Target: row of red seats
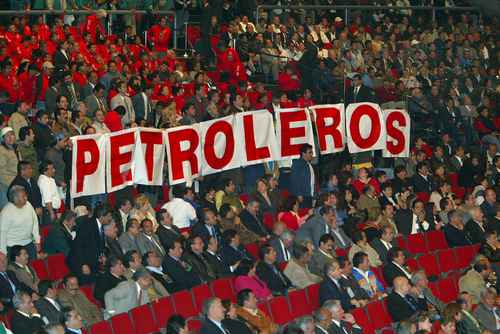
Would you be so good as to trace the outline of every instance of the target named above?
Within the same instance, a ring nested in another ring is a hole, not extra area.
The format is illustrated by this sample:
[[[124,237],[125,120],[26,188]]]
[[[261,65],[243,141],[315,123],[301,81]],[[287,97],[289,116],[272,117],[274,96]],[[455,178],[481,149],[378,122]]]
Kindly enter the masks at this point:
[[[39,259],[31,261],[31,265],[37,274],[40,280],[50,280],[55,281],[60,280],[70,273],[70,271],[66,264],[64,254],[60,253],[58,254],[50,255],[44,260]]]

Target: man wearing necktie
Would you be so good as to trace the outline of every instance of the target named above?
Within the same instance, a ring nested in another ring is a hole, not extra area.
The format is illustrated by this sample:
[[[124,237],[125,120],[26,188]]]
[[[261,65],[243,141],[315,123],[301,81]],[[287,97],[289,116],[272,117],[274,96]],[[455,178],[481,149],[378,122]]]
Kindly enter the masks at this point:
[[[339,300],[329,300],[324,303],[322,308],[326,309],[331,313],[332,319],[328,332],[332,334],[359,334],[363,333],[363,329],[357,324],[354,318],[350,313],[346,313],[342,307]]]
[[[387,301],[387,305],[389,313],[394,321],[397,322],[408,319],[413,316],[417,312],[422,311],[426,311],[426,306],[421,303],[417,302],[410,294],[411,287],[407,278],[402,276],[398,276],[393,280],[394,287],[393,291],[389,295]]]
[[[208,241],[209,237],[215,237],[220,244],[221,240],[221,233],[218,224],[216,213],[210,209],[206,208],[203,210],[204,214],[204,219],[193,226],[192,231],[192,235],[196,235],[201,236],[205,241],[205,245]]]
[[[53,282],[46,280],[39,282],[38,289],[39,289],[38,293],[43,298],[41,298],[34,302],[36,308],[42,317],[42,320],[46,323],[58,323],[63,316],[62,307],[56,299],[57,297],[57,290],[53,287]]]
[[[222,304],[220,299],[216,297],[211,297],[206,300],[203,304],[202,313],[203,311],[204,318],[200,332],[200,334],[237,334],[235,333],[231,333],[222,325],[222,321],[225,317],[225,310]]]

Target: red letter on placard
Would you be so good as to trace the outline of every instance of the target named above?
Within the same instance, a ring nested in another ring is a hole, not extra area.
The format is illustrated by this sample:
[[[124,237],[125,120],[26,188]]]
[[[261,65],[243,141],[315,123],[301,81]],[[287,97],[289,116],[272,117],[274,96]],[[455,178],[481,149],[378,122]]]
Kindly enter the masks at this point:
[[[121,135],[110,136],[110,151],[111,161],[109,161],[110,165],[111,179],[111,186],[115,187],[127,182],[132,181],[132,175],[131,170],[132,169],[128,168],[121,172],[121,166],[132,163],[132,160],[133,145],[135,145],[135,132],[128,132],[130,133],[119,134]],[[132,148],[131,150],[123,153],[120,152],[120,149],[126,146],[131,146]]]
[[[300,110],[293,112],[286,112],[280,113],[281,140],[281,153],[282,157],[286,157],[294,155],[299,154],[302,144],[292,144],[292,139],[297,138],[306,137],[306,126],[294,127],[290,127],[292,122],[304,122],[307,120],[307,116],[305,110]]]
[[[177,130],[177,131],[168,132],[168,141],[171,163],[169,167],[172,179],[171,181],[175,181],[184,179],[183,161],[188,161],[191,167],[192,175],[199,174],[199,164],[198,159],[195,153],[199,145],[199,136],[195,129],[188,128]],[[183,151],[180,143],[185,141],[189,141],[189,148]]]
[[[316,117],[316,124],[318,139],[320,147],[320,151],[323,152],[328,149],[326,140],[327,136],[333,137],[334,149],[342,149],[344,145],[340,125],[342,118],[339,109],[331,107],[333,108],[319,108],[315,109]],[[330,125],[326,125],[326,120],[331,118],[334,122]]]
[[[100,154],[98,146],[94,139],[77,139],[76,142],[76,146],[75,148],[77,153],[76,160],[76,167],[72,167],[76,169],[76,192],[79,193],[83,191],[84,184],[84,180],[85,176],[90,175],[96,172],[99,165]],[[85,161],[86,155],[90,157],[89,161]]]
[[[394,122],[397,122],[400,127],[406,127],[406,118],[402,113],[398,112],[392,112],[387,116],[386,123],[386,129],[388,137],[395,138],[396,144],[392,141],[388,140],[386,144],[386,148],[391,154],[396,155],[402,153],[405,148],[406,143],[405,142],[405,136],[403,132],[399,129],[394,126]]]
[[[153,180],[154,156],[154,151],[155,145],[162,145],[163,141],[163,134],[160,132],[153,132],[141,131],[140,134],[141,143],[146,145],[146,148],[144,156],[146,167],[147,177],[150,182]]]
[[[352,141],[361,149],[367,149],[373,146],[379,141],[381,133],[381,123],[378,112],[374,108],[369,105],[362,104],[355,109],[352,114],[350,122],[348,125],[350,129],[350,133]],[[360,129],[360,122],[361,118],[365,115],[369,117],[371,122],[371,130],[369,135],[366,139],[361,136]]]
[[[220,121],[214,123],[210,126],[206,132],[205,136],[204,145],[204,153],[205,159],[209,166],[214,169],[222,169],[232,161],[234,153],[235,145],[235,141],[233,132],[232,125],[224,121]],[[216,137],[218,133],[223,133],[225,137],[226,141],[225,149],[220,159],[217,155],[218,152],[216,152],[219,147],[216,144]]]
[[[260,160],[269,158],[271,154],[270,153],[269,147],[265,146],[257,148],[255,141],[255,134],[254,129],[253,114],[243,116],[243,123],[245,139],[245,148],[248,161]]]

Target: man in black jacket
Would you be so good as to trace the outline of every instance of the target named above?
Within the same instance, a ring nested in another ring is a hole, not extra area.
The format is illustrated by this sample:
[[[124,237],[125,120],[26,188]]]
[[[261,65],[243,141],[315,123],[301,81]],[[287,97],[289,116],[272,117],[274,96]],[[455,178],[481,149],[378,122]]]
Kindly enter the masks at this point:
[[[259,213],[259,207],[260,205],[258,201],[254,199],[250,199],[245,209],[240,213],[240,217],[241,221],[248,229],[264,239],[269,239],[270,237],[269,233],[263,224],[261,217]]]
[[[192,268],[194,273],[205,283],[212,280],[216,278],[215,274],[204,257],[203,254],[204,245],[203,240],[200,236],[195,235],[188,239],[187,244],[189,249],[184,252],[182,259],[188,263]]]
[[[196,236],[200,236],[206,243],[211,235],[216,237],[218,242],[222,242],[222,234],[218,225],[217,217],[216,213],[210,209],[206,208],[203,211],[203,216],[204,214],[203,220],[201,220],[193,226],[191,231],[191,235]]]
[[[74,232],[74,228],[76,225],[76,214],[70,210],[66,210],[62,217],[62,221],[51,228],[43,244],[44,251],[50,255],[58,253],[63,253],[66,257],[70,254],[76,232]]]
[[[11,329],[13,333],[18,334],[31,334],[36,332],[41,329],[45,325],[40,316],[40,315],[34,306],[32,299],[29,293],[20,290],[17,291],[12,299],[15,310],[12,316],[11,323]]]
[[[280,270],[276,265],[277,254],[273,247],[268,244],[264,244],[260,249],[260,257],[262,260],[257,264],[256,271],[257,275],[261,280],[265,282],[274,295],[287,295],[288,289],[292,287],[292,283],[290,281]]]
[[[215,237],[210,237],[207,244],[207,247],[203,255],[209,265],[217,278],[225,277],[232,275],[232,273],[236,268],[239,262],[231,267],[225,263],[222,257],[219,253],[218,247],[219,243]]]
[[[13,296],[16,292],[20,290],[27,291],[31,294],[32,290],[27,286],[19,281],[14,273],[10,271],[7,271],[7,259],[6,254],[0,253],[0,299],[1,303],[4,307],[11,306]]]
[[[30,203],[37,212],[37,214],[41,215],[42,206],[42,202],[40,190],[38,187],[37,183],[33,178],[33,166],[29,162],[25,161],[19,161],[17,168],[18,173],[10,185],[7,193],[9,193],[11,186],[18,185],[24,187]],[[39,166],[35,166],[36,169]]]
[[[107,271],[99,276],[97,278],[94,290],[94,297],[104,305],[104,296],[106,292],[112,289],[122,282],[126,280],[124,276],[125,268],[121,260],[114,257],[112,257],[107,260]]]
[[[225,311],[220,299],[216,297],[212,297],[204,301],[202,310],[204,317],[201,328],[200,334],[227,334],[228,332],[223,326],[221,322],[225,317]]]
[[[429,173],[429,165],[424,161],[418,163],[416,167],[417,172],[412,179],[412,183],[415,193],[424,192],[430,193],[434,190],[435,186],[431,176]]]
[[[181,240],[177,240],[165,248],[167,252],[163,260],[162,266],[171,279],[174,281],[175,291],[178,291],[186,289],[190,289],[197,285],[201,284],[201,280],[200,278],[190,265],[181,259],[183,251]]]
[[[394,229],[391,225],[386,225],[382,227],[382,232],[380,238],[374,238],[370,244],[372,248],[376,251],[380,258],[382,262],[386,264],[388,251],[395,246],[394,237]]]
[[[353,78],[353,84],[351,88],[349,88],[347,100],[348,104],[352,103],[369,102],[375,102],[375,97],[373,91],[368,87],[363,84],[362,78],[360,74],[356,74]]]
[[[181,232],[177,226],[173,225],[173,220],[171,216],[166,209],[160,209],[160,211],[156,213],[156,218],[159,225],[156,232],[159,238],[161,244],[164,249],[167,250],[169,246],[175,241],[179,239],[179,238],[183,239],[184,238]]]
[[[461,213],[456,210],[451,210],[448,214],[449,223],[444,226],[444,231],[445,237],[450,248],[465,246],[471,245],[472,243],[469,237],[464,229],[464,226]]]
[[[38,287],[39,291],[38,292],[41,298],[34,302],[36,308],[43,320],[49,323],[61,323],[63,319],[63,311],[61,306],[56,299],[57,297],[57,290],[53,287],[54,283],[48,280],[44,280],[39,283]]]
[[[398,276],[393,280],[394,289],[389,295],[387,300],[387,304],[388,310],[394,322],[398,322],[404,320],[409,319],[411,316],[420,311],[426,311],[426,306],[421,304],[410,295],[411,286],[410,285],[407,278],[402,276]]]
[[[383,268],[383,272],[384,278],[388,285],[391,286],[395,277],[401,276],[406,277],[409,281],[411,278],[411,273],[405,265],[406,257],[403,249],[398,247],[394,247],[389,250],[387,257],[387,262]]]
[[[250,255],[240,243],[240,238],[236,231],[231,229],[229,229],[223,232],[223,239],[224,245],[221,251],[222,258],[226,265],[230,266],[234,266],[238,264],[244,258],[248,259],[253,260],[252,256]]]
[[[321,284],[319,290],[319,297],[320,305],[323,305],[326,301],[334,299],[335,300],[340,300],[343,309],[349,310],[355,307],[351,303],[351,299],[346,289],[341,285],[340,281],[342,277],[342,272],[340,268],[339,264],[336,260],[325,265],[324,274],[325,280]]]

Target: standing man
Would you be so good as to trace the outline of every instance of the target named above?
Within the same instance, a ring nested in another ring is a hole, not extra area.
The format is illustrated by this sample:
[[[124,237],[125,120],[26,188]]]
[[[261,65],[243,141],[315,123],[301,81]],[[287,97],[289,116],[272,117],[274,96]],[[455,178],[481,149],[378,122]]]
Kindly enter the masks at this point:
[[[293,181],[290,188],[291,194],[292,194],[298,197],[302,208],[312,208],[313,204],[312,202],[315,185],[315,174],[311,162],[313,158],[313,147],[309,144],[304,144],[300,150],[301,158],[293,161],[291,171],[291,180]]]
[[[17,174],[17,167],[19,159],[16,144],[16,137],[13,129],[9,127],[3,127],[0,132],[0,138],[1,142],[0,147],[0,208],[7,204],[8,199],[5,196],[6,193],[9,186],[12,182]]]
[[[40,175],[38,181],[38,186],[40,190],[42,198],[43,213],[42,224],[47,225],[55,221],[57,217],[57,213],[61,206],[62,202],[58,188],[54,177],[56,172],[53,162],[46,160],[41,164],[40,169]]]

